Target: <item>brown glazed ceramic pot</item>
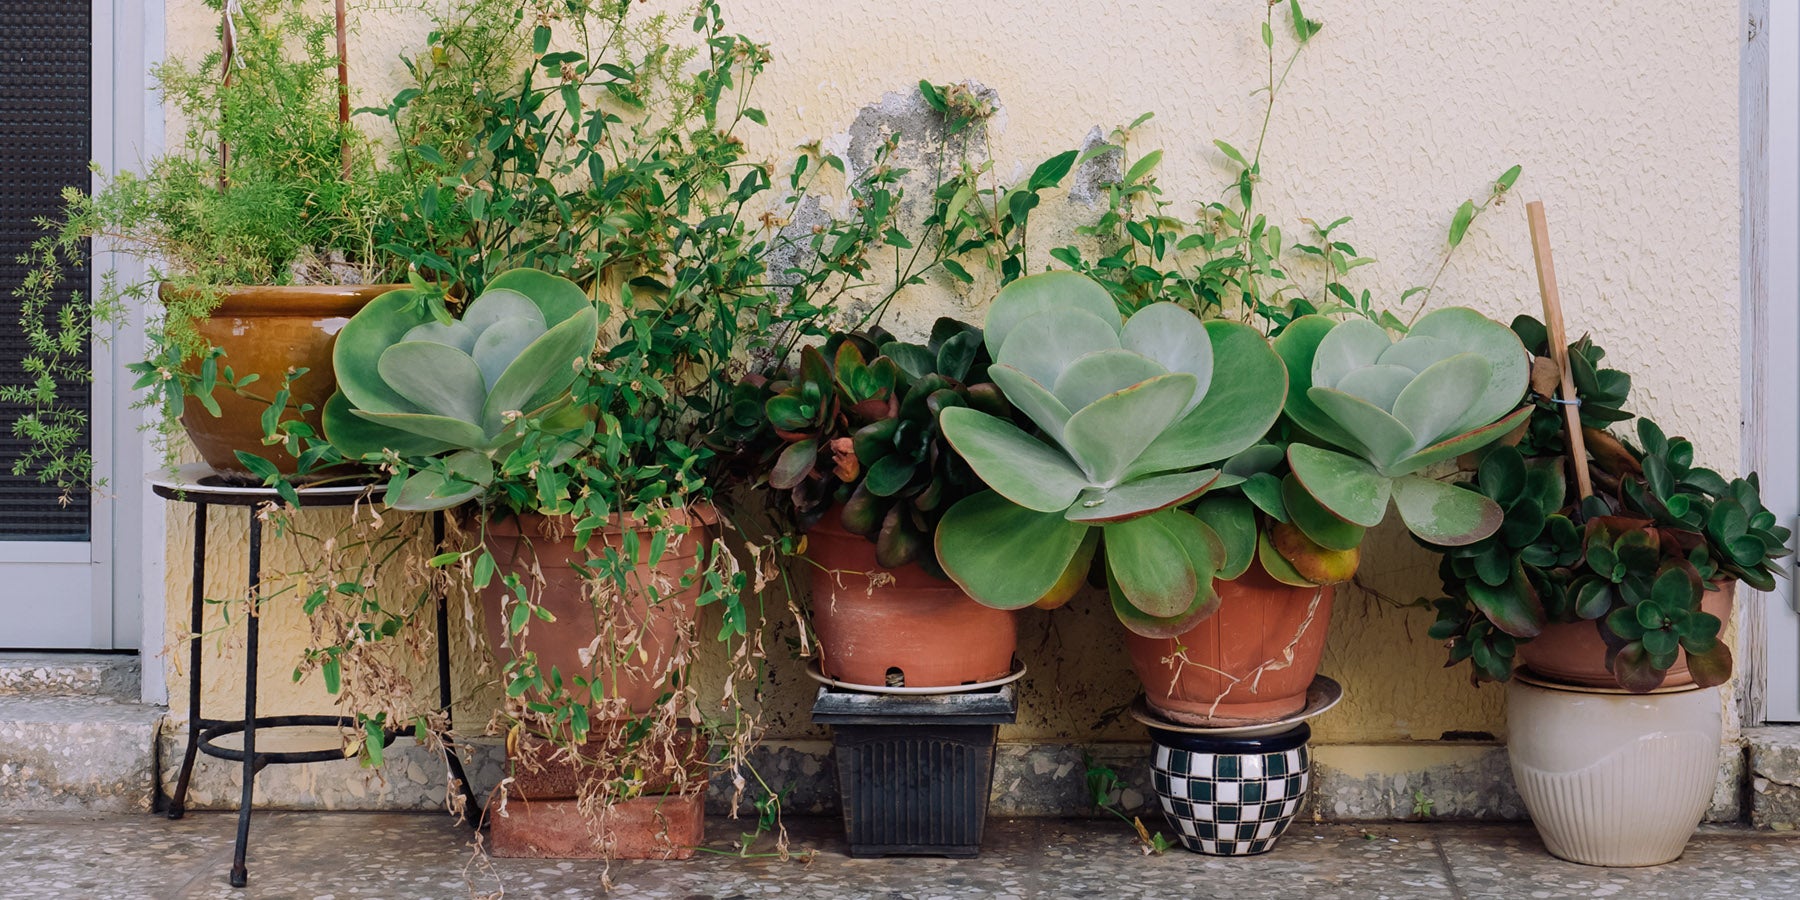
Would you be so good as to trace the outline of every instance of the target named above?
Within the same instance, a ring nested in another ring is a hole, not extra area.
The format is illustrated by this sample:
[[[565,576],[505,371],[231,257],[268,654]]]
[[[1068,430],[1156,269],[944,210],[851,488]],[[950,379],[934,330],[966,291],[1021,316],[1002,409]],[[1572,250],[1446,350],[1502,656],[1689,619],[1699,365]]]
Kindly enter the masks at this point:
[[[1606,667],[1607,647],[1594,622],[1550,623],[1535,638],[1518,644],[1518,660],[1538,676],[1559,683],[1582,687],[1619,688],[1618,680]],[[1701,610],[1719,618],[1722,623],[1729,623],[1737,583],[1735,579],[1716,584],[1717,590],[1707,590],[1702,597]],[[1676,662],[1667,673],[1661,686],[1669,688],[1692,684],[1685,650],[1679,650]]]
[[[569,681],[573,673],[600,679],[608,698],[620,698],[634,715],[650,712],[663,691],[681,631],[696,622],[699,584],[678,593],[663,588],[658,602],[652,605],[649,587],[676,584],[696,562],[717,517],[711,506],[702,506],[670,516],[693,529],[680,540],[670,542],[656,566],[643,565],[630,576],[631,588],[611,622],[602,622],[589,596],[589,585],[573,567],[601,554],[601,544],[620,550],[627,539],[637,541],[640,560],[650,558],[651,536],[631,521],[617,522],[594,534],[587,548],[577,552],[572,522],[534,514],[492,519],[487,524],[488,545],[496,560],[497,575],[481,593],[485,631],[493,651],[503,664],[512,658],[502,602],[511,596],[500,576],[516,573],[556,620],[552,623],[537,622],[526,630],[525,641],[546,676],[552,667],[561,672],[574,700],[593,700]],[[583,665],[580,654],[604,634],[613,640],[603,642],[591,665]],[[642,631],[633,643],[640,653],[621,653],[616,644]],[[632,658],[616,665],[613,652]],[[532,584],[541,573],[543,585]]]
[[[1256,563],[1234,581],[1216,583],[1221,599],[1219,610],[1177,639],[1151,639],[1127,632],[1126,645],[1135,671],[1145,687],[1148,702],[1156,711],[1178,724],[1223,726],[1275,721],[1300,711],[1305,706],[1307,691],[1317,672],[1328,634],[1334,587],[1294,587],[1275,581]],[[1178,644],[1185,649],[1185,663],[1163,661],[1174,656]],[[1291,644],[1292,661],[1281,664]],[[1270,662],[1257,677],[1255,669]]]
[[[951,581],[935,578],[914,564],[887,571],[876,562],[874,543],[841,527],[839,516],[842,507],[833,507],[806,535],[806,555],[811,562],[811,622],[821,647],[821,669],[831,678],[854,684],[888,685],[890,671],[897,669],[905,687],[951,687],[994,680],[1010,674],[1017,637],[1014,613],[978,605]]]
[[[231,367],[236,378],[254,373],[261,377],[246,390],[260,399],[251,399],[223,389],[214,393],[222,414],[216,418],[197,402],[187,402],[180,420],[204,461],[220,474],[249,476],[234,454],[241,450],[269,459],[283,473],[293,473],[297,463],[281,446],[264,446],[261,416],[289,370],[304,368],[310,371],[290,384],[290,403],[296,408],[310,403],[312,410],[303,417],[319,434],[321,409],[336,387],[331,358],[336,335],[354,314],[375,297],[406,285],[371,285],[242,286],[230,288],[210,317],[195,324],[199,338],[226,351],[218,365]],[[190,361],[189,370],[198,373],[200,361]]]

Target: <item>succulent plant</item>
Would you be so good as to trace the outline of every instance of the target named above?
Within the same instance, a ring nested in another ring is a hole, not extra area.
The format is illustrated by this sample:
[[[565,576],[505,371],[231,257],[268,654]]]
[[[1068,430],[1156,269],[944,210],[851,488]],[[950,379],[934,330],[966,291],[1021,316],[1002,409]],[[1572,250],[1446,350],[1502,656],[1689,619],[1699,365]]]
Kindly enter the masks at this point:
[[[936,322],[926,344],[901,342],[878,326],[865,333],[833,333],[821,347],[803,348],[797,367],[773,381],[754,379],[744,386],[743,399],[761,398],[755,413],[774,439],[775,449],[763,454],[769,486],[786,494],[803,530],[841,504],[840,525],[875,542],[877,563],[890,569],[914,563],[943,578],[929,542],[945,509],[983,486],[970,469],[942,438],[938,417],[946,408],[971,407],[1005,419],[1014,414],[997,387],[988,381],[989,360],[979,328],[944,317]],[[741,428],[740,439],[759,440]]]
[[[985,341],[996,363],[988,371],[1007,399],[1036,425],[1041,438],[1011,422],[973,408],[946,409],[939,420],[950,443],[992,490],[964,499],[947,512],[936,533],[936,553],[946,572],[977,601],[1000,608],[1059,604],[1081,584],[1101,547],[1114,609],[1129,629],[1151,637],[1179,634],[1217,608],[1214,577],[1247,563],[1255,543],[1241,534],[1221,534],[1181,507],[1221,480],[1221,471],[1206,467],[1258,443],[1279,415],[1287,383],[1282,363],[1259,332],[1239,323],[1201,320],[1173,303],[1151,304],[1123,321],[1105,288],[1080,274],[1060,272],[1021,278],[1000,291],[987,315]]]
[[[351,318],[337,337],[332,359],[339,387],[322,412],[327,439],[347,458],[377,460],[391,453],[404,458],[437,457],[442,464],[423,468],[389,486],[388,503],[410,511],[445,508],[479,495],[493,479],[495,464],[528,439],[534,429],[555,436],[575,429],[591,418],[570,403],[570,387],[597,340],[599,311],[579,287],[563,278],[536,270],[516,269],[497,275],[457,320],[438,321],[415,290],[392,291],[377,298]]]
[[[1763,591],[1774,587],[1775,561],[1786,555],[1789,533],[1761,503],[1755,476],[1728,481],[1715,471],[1693,465],[1693,443],[1668,436],[1650,419],[1637,419],[1635,448],[1594,425],[1631,419],[1622,409],[1630,378],[1596,366],[1605,353],[1586,337],[1570,345],[1595,494],[1578,503],[1570,499],[1563,438],[1549,436],[1564,425],[1563,409],[1541,397],[1519,447],[1492,446],[1483,453],[1470,488],[1504,509],[1504,523],[1493,536],[1464,546],[1434,548],[1444,554],[1439,571],[1447,596],[1433,602],[1439,614],[1430,634],[1448,643],[1451,664],[1469,659],[1478,678],[1507,680],[1518,645],[1535,637],[1549,623],[1591,622],[1607,645],[1607,666],[1622,687],[1638,692],[1656,688],[1683,649],[1696,682],[1716,685],[1730,676],[1732,655],[1718,636],[1723,623],[1700,607],[1704,593],[1725,579],[1738,578]],[[1527,317],[1513,327],[1542,353],[1548,346],[1530,339],[1543,327]]]
[[[1513,331],[1466,308],[1445,308],[1425,315],[1397,342],[1381,327],[1360,318],[1339,323],[1319,316],[1305,316],[1291,323],[1274,342],[1291,375],[1285,411],[1292,422],[1323,445],[1298,441],[1288,448],[1288,462],[1299,487],[1327,514],[1350,526],[1371,527],[1384,519],[1390,498],[1410,532],[1438,545],[1465,545],[1489,536],[1502,525],[1503,511],[1488,497],[1418,474],[1434,463],[1449,460],[1500,439],[1526,419],[1532,410],[1519,406],[1528,382],[1529,360]]]

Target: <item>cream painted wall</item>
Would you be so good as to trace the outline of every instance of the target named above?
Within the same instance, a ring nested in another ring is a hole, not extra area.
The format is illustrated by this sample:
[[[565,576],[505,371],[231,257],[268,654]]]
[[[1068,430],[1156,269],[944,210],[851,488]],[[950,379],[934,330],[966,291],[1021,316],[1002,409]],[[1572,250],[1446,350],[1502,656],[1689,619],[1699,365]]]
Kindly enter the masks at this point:
[[[1538,307],[1522,200],[1547,202],[1571,331],[1590,331],[1635,378],[1638,406],[1674,431],[1697,437],[1703,461],[1731,470],[1739,458],[1738,45],[1742,31],[1736,3],[1525,0],[1422,5],[1398,0],[1310,0],[1307,12],[1326,26],[1296,64],[1270,124],[1263,189],[1273,219],[1298,234],[1300,217],[1356,216],[1341,236],[1381,263],[1356,271],[1357,283],[1389,298],[1432,277],[1452,210],[1512,163],[1525,168],[1514,199],[1479,221],[1444,274],[1433,303],[1473,305],[1503,320]],[[754,150],[782,160],[799,143],[843,135],[862,109],[925,78],[938,83],[971,79],[998,91],[1002,109],[993,126],[993,152],[1005,174],[1152,110],[1134,149],[1164,148],[1160,184],[1182,211],[1216,195],[1228,177],[1212,138],[1252,146],[1260,120],[1262,2],[951,0],[726,0],[731,27],[771,44],[774,60],[756,93],[771,127],[746,134]],[[1500,690],[1469,687],[1464,670],[1442,670],[1442,649],[1423,635],[1432,615],[1350,592],[1339,599],[1324,671],[1345,683],[1346,703],[1316,724],[1320,741],[1436,740],[1447,731],[1505,733]],[[1033,669],[1015,739],[1140,739],[1138,727],[1108,715],[1135,693],[1111,614],[1091,596],[1059,613],[1024,612],[1021,651]],[[423,32],[422,16],[383,1],[359,10],[351,64],[362,102],[385,100],[402,69],[393,54]],[[1402,602],[1436,594],[1433,560],[1390,531],[1368,545],[1362,574],[1375,589]],[[284,673],[307,635],[299,616],[285,609],[264,623],[268,706],[328,707],[317,681],[288,688]],[[808,685],[795,663],[780,659],[769,718],[773,737],[805,735]],[[944,311],[977,312],[987,293],[916,287],[895,308],[902,327],[918,327]],[[215,18],[196,0],[168,0],[170,57],[215,41]],[[1042,238],[1094,211],[1062,201],[1047,204],[1034,226]],[[170,565],[170,639],[185,629],[186,568]],[[208,701],[236,705],[241,686],[215,666],[207,680]],[[172,510],[170,560],[186,559],[183,513]],[[476,693],[463,723],[480,722],[492,695]],[[170,696],[184,696],[182,673],[171,671]]]

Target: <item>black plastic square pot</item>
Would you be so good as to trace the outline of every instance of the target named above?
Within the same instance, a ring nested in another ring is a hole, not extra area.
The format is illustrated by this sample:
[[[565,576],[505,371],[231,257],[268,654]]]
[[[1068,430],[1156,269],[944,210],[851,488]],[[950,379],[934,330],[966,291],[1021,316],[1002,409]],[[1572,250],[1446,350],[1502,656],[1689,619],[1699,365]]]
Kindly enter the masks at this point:
[[[903,855],[974,857],[979,853],[991,792],[998,725],[1016,720],[1017,700],[1010,684],[991,691],[929,695],[877,695],[821,688],[813,712],[814,722],[831,725],[845,830],[851,856],[861,858]]]

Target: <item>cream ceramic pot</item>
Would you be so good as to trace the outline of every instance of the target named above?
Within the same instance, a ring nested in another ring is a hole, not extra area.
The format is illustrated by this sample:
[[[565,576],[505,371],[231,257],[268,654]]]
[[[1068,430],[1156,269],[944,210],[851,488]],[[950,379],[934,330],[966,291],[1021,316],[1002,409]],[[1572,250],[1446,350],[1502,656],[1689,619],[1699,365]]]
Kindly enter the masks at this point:
[[[1507,685],[1510,769],[1529,813],[1548,850],[1557,857],[1588,865],[1622,867],[1659,865],[1678,858],[1709,806],[1719,765],[1721,717],[1719,689],[1687,687],[1644,695],[1536,683],[1517,676]]]

